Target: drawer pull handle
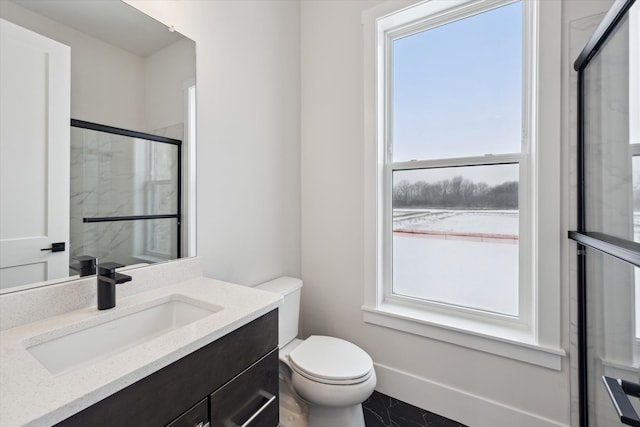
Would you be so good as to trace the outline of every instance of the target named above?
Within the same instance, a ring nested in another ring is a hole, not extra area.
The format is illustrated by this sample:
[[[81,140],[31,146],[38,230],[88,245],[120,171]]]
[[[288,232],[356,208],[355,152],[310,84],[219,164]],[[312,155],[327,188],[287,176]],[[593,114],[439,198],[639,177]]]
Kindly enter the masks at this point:
[[[276,400],[276,396],[263,390],[260,390],[259,394],[263,396],[267,401],[252,415],[241,425],[236,424],[232,422],[232,427],[248,427],[252,421],[256,419],[262,412],[268,408],[270,404]]]
[[[640,426],[640,418],[631,403],[627,395],[638,397],[640,397],[640,385],[632,382],[603,376],[602,378],[612,401],[620,418],[621,423],[632,426]]]

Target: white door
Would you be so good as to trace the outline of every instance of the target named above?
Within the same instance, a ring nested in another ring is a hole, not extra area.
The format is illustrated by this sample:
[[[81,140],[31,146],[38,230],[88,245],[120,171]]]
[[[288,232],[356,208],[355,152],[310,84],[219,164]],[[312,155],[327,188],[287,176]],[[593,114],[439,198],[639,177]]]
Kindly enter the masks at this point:
[[[64,45],[4,20],[0,19],[0,289],[69,276],[68,251],[54,252],[40,250],[52,247],[52,243],[64,242],[67,250],[69,243],[70,83],[70,48]]]

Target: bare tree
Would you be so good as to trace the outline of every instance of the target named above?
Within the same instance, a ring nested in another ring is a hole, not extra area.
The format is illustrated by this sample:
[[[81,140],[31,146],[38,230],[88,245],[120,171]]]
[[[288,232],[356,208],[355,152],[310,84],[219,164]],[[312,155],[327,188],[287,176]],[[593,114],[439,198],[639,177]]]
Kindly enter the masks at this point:
[[[483,182],[475,183],[461,176],[457,176],[451,179],[437,181],[432,183],[424,181],[418,181],[413,183],[403,180],[393,186],[393,207],[437,208],[484,209],[518,209],[518,183],[514,181],[508,181],[494,186],[490,186]]]

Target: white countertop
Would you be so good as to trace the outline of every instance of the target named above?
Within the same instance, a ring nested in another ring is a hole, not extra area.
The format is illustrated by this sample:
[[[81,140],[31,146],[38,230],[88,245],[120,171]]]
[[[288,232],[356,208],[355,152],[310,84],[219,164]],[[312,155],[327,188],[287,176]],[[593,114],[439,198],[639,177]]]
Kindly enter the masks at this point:
[[[112,310],[98,311],[95,306],[77,310],[16,327],[0,332],[0,423],[1,427],[22,426],[47,426],[55,424],[200,348],[278,307],[282,300],[280,295],[206,278],[200,277],[117,300],[117,306]],[[34,336],[44,341],[48,335],[54,337],[58,329],[70,330],[77,324],[84,325],[98,323],[118,317],[125,311],[131,311],[152,301],[177,294],[222,307],[221,311],[121,352],[109,358],[54,375],[47,370],[26,350],[24,343],[31,341]]]

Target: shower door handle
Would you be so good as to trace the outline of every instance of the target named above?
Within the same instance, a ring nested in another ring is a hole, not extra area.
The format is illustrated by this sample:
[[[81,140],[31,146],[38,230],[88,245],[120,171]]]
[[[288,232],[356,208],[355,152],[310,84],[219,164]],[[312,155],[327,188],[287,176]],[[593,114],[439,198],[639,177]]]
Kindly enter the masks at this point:
[[[606,388],[619,416],[622,423],[631,426],[640,427],[640,418],[633,407],[627,396],[628,395],[640,398],[640,384],[635,383],[620,379],[615,379],[610,377],[602,376]]]

